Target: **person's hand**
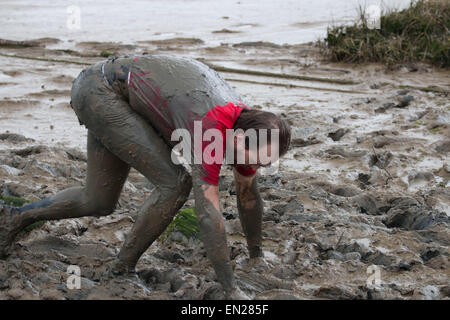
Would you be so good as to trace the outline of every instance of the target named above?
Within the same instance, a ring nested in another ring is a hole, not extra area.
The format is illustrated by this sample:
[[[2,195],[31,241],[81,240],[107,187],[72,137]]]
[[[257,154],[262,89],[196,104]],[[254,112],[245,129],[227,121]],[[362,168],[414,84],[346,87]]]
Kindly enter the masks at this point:
[[[246,294],[238,287],[236,287],[231,290],[232,291],[226,292],[225,298],[228,300],[251,300],[251,298]]]

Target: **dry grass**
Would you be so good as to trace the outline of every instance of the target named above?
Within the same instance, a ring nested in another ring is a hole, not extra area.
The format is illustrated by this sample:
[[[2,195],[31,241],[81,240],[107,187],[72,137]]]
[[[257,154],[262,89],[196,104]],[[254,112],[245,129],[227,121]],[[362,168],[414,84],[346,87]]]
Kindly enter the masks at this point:
[[[427,62],[439,67],[450,68],[450,36],[449,32],[450,20],[450,0],[418,0],[411,3],[410,7],[401,11],[395,10],[381,14],[381,29],[369,29],[367,23],[364,9],[360,8],[360,21],[351,26],[336,26],[328,29],[327,36],[321,44],[322,50],[332,61],[355,62],[381,62],[391,67],[402,63]]]

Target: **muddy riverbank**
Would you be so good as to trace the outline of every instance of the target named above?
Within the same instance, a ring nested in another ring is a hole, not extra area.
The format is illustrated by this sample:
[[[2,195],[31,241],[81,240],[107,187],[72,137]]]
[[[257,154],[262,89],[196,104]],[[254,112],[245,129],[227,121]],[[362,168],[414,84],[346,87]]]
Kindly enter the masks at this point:
[[[213,46],[195,38],[174,38],[169,40],[139,42],[132,46],[119,43],[87,42],[75,43],[71,50],[54,49],[55,39],[36,40],[32,46],[0,47],[0,195],[21,197],[31,201],[41,199],[67,187],[83,184],[86,170],[86,132],[69,106],[71,82],[86,65],[102,60],[101,54],[164,53],[189,56],[223,68],[219,73],[232,84],[250,106],[280,113],[291,125],[294,133],[291,150],[280,163],[279,172],[259,177],[265,208],[263,231],[266,264],[248,266],[245,242],[239,222],[230,168],[223,168],[221,186],[222,204],[236,277],[242,289],[255,299],[449,299],[449,262],[450,168],[449,164],[450,136],[449,73],[422,64],[403,66],[393,72],[379,65],[358,66],[326,63],[318,54],[318,48],[311,44],[283,45],[267,42],[245,42]],[[188,241],[177,233],[169,245],[157,242],[145,253],[138,264],[136,276],[105,280],[103,276],[109,262],[118,252],[126,234],[135,219],[139,207],[153,189],[144,177],[132,169],[116,211],[108,217],[96,218],[91,217],[46,223],[41,227],[20,235],[9,258],[0,262],[0,299],[207,299],[222,298],[213,280],[215,276],[199,240]],[[80,265],[82,276],[81,290],[69,290],[66,285],[68,265]],[[380,273],[380,282],[373,286],[367,285],[372,264]],[[299,75],[304,79],[272,77],[268,73]],[[236,73],[233,69],[259,71],[267,74]],[[193,207],[192,195],[185,207]]]

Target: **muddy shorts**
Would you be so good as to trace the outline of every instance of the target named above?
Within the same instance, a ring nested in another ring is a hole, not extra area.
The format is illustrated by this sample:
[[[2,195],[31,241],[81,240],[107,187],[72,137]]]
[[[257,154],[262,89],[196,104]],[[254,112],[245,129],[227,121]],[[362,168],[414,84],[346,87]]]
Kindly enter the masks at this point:
[[[85,125],[86,121],[85,120],[89,115],[84,107],[89,103],[91,103],[91,99],[103,100],[106,107],[108,101],[115,100],[120,98],[110,85],[102,72],[104,62],[99,62],[83,70],[74,81],[72,87],[70,104],[78,118],[81,125]]]

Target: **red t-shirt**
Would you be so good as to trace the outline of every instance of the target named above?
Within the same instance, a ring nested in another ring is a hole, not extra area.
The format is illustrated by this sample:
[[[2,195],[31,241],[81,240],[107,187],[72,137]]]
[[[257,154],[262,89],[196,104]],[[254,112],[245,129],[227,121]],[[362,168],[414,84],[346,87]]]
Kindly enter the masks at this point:
[[[212,128],[218,129],[222,133],[223,149],[222,157],[216,160],[211,164],[206,163],[204,158],[205,154],[204,149],[212,142],[208,141],[203,141],[202,146],[203,161],[201,166],[203,170],[202,179],[209,184],[217,186],[219,182],[219,175],[224,158],[226,149],[226,129],[232,129],[242,110],[246,107],[245,105],[237,106],[232,103],[229,103],[224,106],[216,106],[206,114],[202,121],[202,125],[203,131]],[[241,174],[245,176],[250,176],[255,175],[256,171],[246,167],[238,165],[236,165],[236,170]],[[214,160],[215,155],[214,151],[210,153]]]

